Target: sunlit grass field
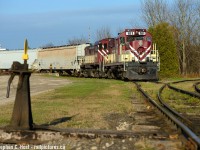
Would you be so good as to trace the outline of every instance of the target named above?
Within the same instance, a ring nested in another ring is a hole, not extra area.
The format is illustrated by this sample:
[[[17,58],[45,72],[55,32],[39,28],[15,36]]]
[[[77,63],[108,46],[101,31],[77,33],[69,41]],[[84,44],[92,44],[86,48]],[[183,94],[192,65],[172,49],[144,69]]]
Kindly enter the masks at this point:
[[[109,127],[108,123],[105,118],[106,118],[111,114],[116,113],[126,115],[130,113],[133,109],[131,102],[133,98],[140,98],[142,97],[136,89],[135,85],[131,82],[126,82],[118,80],[98,79],[84,78],[62,77],[58,77],[67,79],[73,83],[69,84],[66,84],[66,86],[56,89],[50,92],[43,93],[36,96],[31,97],[32,105],[33,120],[35,124],[40,125],[48,125],[63,128],[69,127],[78,128],[89,128],[104,129],[108,129]],[[182,111],[182,110],[187,111],[190,109],[185,109],[184,110],[185,105],[184,103],[199,105],[199,99],[198,101],[194,98],[189,97],[189,96],[174,92],[174,91],[168,89],[163,92],[162,97],[170,104],[175,108]],[[5,126],[9,124],[11,118],[13,106],[13,101],[11,104],[0,106],[0,126]],[[158,91],[162,84],[157,84],[150,82],[139,82],[144,90],[148,92],[151,97],[156,100]],[[162,80],[163,82],[176,81],[181,79],[168,79],[166,80]],[[187,99],[184,102],[180,99]],[[185,86],[189,86],[187,83]]]
[[[99,128],[104,129],[109,128],[104,118],[111,113],[123,113],[127,114],[132,111],[132,107],[131,102],[133,95],[136,91],[134,84],[130,82],[125,82],[118,80],[97,79],[83,78],[64,77],[73,82],[61,88],[56,89],[53,91],[40,94],[31,98],[32,103],[32,107],[33,119],[34,123],[40,125],[42,124],[65,128],[65,127],[84,128]],[[0,106],[0,126],[4,126],[9,124],[12,113],[13,103],[5,106]]]

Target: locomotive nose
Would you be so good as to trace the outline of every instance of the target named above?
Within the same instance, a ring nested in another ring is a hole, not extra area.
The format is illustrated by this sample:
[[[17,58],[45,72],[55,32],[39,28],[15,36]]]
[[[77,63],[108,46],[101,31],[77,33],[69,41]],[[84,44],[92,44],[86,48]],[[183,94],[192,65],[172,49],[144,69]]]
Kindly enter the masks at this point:
[[[145,67],[139,67],[138,70],[139,75],[140,74],[144,74],[147,73],[147,68]]]
[[[145,48],[141,46],[137,49],[137,50],[140,55],[144,53],[145,52]]]

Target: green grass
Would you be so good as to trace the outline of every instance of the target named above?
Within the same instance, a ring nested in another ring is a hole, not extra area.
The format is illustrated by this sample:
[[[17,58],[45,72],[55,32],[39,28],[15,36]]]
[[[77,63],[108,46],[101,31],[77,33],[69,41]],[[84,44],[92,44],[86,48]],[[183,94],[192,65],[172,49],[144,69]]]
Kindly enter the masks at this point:
[[[151,82],[142,82],[138,83],[141,84],[143,91],[144,89],[146,93],[147,91],[148,95],[150,95],[153,99],[157,99],[157,94],[159,90],[162,86],[164,84],[158,84]]]
[[[162,93],[162,95],[161,95],[164,101],[170,106],[176,110],[182,113],[190,113],[199,114],[200,112],[200,108],[199,110],[200,104],[200,102],[198,98],[195,98],[190,96],[186,94],[183,94],[167,88],[165,88]],[[161,88],[163,84],[157,84],[150,82],[145,82],[141,83],[142,87],[151,97],[159,103],[157,97],[158,92],[160,88]],[[195,88],[192,86],[194,82],[186,82],[182,83],[172,85],[185,90],[189,90],[191,91]],[[181,79],[171,79],[171,78],[166,81],[164,79],[163,82],[175,81],[179,81]]]
[[[125,82],[117,80],[96,79],[82,78],[76,78],[68,77],[68,80],[71,80],[73,83],[67,85],[61,88],[32,97],[32,110],[34,123],[39,124],[48,124],[55,121],[61,122],[54,125],[57,127],[92,128],[99,128],[104,129],[108,128],[108,124],[104,118],[111,113],[122,113],[126,114],[132,111],[132,107],[131,102],[133,95],[134,87],[133,83],[129,82]],[[0,106],[0,126],[8,124],[10,120],[12,111],[12,105]]]

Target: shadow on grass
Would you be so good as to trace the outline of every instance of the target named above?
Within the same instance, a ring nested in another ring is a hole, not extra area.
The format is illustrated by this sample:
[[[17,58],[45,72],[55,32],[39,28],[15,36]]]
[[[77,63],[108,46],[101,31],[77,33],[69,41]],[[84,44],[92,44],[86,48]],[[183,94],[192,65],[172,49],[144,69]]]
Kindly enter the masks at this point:
[[[55,125],[65,122],[69,121],[74,117],[79,114],[75,114],[77,115],[74,115],[70,117],[65,117],[59,118],[47,123],[42,124],[39,126],[48,126]]]

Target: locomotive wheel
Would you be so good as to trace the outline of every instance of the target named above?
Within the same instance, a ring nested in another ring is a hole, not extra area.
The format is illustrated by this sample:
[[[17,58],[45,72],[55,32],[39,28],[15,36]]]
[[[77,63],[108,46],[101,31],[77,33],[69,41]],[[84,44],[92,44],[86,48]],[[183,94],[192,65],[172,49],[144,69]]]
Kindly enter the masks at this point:
[[[114,73],[113,73],[111,69],[109,69],[109,71],[107,73],[108,78],[111,79],[115,79]]]
[[[121,79],[124,81],[128,81],[128,79],[125,74],[127,73],[123,72],[121,74]]]
[[[101,71],[97,71],[99,72],[99,78],[105,78],[105,73]]]
[[[73,76],[78,77],[79,75],[78,71],[76,70],[73,71]]]
[[[99,71],[97,70],[95,71],[94,72],[94,76],[95,78],[99,78],[100,76],[99,75]]]
[[[93,70],[89,70],[88,73],[89,78],[90,77],[94,77],[94,75]]]
[[[85,71],[84,71],[83,75],[86,79],[87,78],[89,77],[87,72]]]

